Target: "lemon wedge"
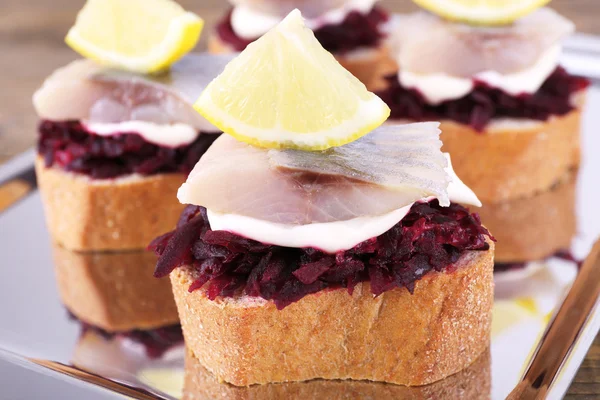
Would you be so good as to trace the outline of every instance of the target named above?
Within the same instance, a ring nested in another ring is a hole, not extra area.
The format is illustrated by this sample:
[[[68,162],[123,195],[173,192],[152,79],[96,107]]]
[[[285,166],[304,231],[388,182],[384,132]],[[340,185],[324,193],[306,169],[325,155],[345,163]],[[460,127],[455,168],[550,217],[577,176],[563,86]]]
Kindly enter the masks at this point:
[[[319,43],[311,30],[305,27],[303,19],[298,10],[294,10],[277,26],[249,46],[236,58],[229,63],[221,74],[210,83],[194,105],[197,111],[214,125],[239,140],[260,147],[297,149],[314,151],[342,145],[354,141],[380,125],[389,117],[390,109],[380,98],[368,91],[364,85],[340,65]]]
[[[202,19],[192,13],[186,11],[174,1],[168,0],[88,0],[78,15],[75,24],[69,31],[65,39],[68,45],[83,56],[109,66],[141,73],[152,73],[166,69],[192,49],[198,41],[204,24]]]
[[[412,0],[418,5],[430,11],[447,19],[481,25],[494,25],[509,24],[522,17],[549,3],[551,0]]]

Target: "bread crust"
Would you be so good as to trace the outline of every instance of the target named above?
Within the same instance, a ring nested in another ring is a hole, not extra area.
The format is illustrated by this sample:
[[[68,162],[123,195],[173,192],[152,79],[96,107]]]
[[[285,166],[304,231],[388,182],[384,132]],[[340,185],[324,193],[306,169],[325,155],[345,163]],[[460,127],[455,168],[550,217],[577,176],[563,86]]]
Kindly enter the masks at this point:
[[[382,45],[378,47],[366,49],[360,49],[355,52],[351,52],[347,54],[333,54],[340,64],[367,86],[371,90],[377,90],[382,89],[387,85],[383,77],[398,70],[397,64],[391,55],[387,46]],[[209,36],[208,43],[208,51],[215,54],[230,53],[236,52],[230,45],[222,41],[215,31]],[[362,54],[357,52],[365,52]]]
[[[221,40],[217,32],[213,30],[208,37],[207,47],[208,53],[219,54],[223,54],[236,53],[236,50],[230,45]]]
[[[39,155],[35,162],[36,174],[45,212],[47,226],[54,240],[67,249],[79,251],[126,250],[143,249],[157,236],[173,229],[184,207],[177,201],[176,194],[179,187],[185,180],[185,174],[159,174],[146,177],[136,175],[112,180],[93,180],[84,175],[67,172],[56,167],[46,168],[42,159]]]
[[[212,400],[217,399],[240,400],[320,399],[335,400],[362,399],[392,400],[397,399],[433,399],[456,400],[464,399],[475,400],[486,400],[491,398],[491,359],[489,348],[471,365],[465,369],[447,378],[429,385],[416,387],[411,387],[375,382],[361,381],[315,380],[304,382],[299,382],[238,387],[219,382],[193,355],[187,352],[185,363],[185,376],[182,400]]]
[[[405,288],[392,290],[374,298],[367,283],[358,284],[351,296],[345,289],[327,290],[305,297],[282,310],[277,310],[273,302],[251,297],[208,299],[203,289],[189,293],[188,289],[194,278],[194,272],[188,267],[178,268],[171,273],[171,280],[187,347],[202,364],[219,379],[237,386],[318,379],[341,379],[370,380],[412,386],[424,385],[440,380],[465,368],[475,361],[489,345],[493,296],[493,243],[490,251],[468,252],[460,259],[453,273],[429,273],[417,282],[412,296]]]
[[[527,198],[518,199],[496,204],[485,204],[481,209],[477,210],[483,222],[497,240],[495,256],[495,261],[502,263],[519,263],[547,258],[560,250],[569,249],[577,230],[576,208],[576,182],[577,170],[571,170],[549,190]]]
[[[122,332],[137,329],[150,329],[180,323],[169,281],[154,278],[152,274],[156,261],[156,256],[151,252],[143,251],[116,253],[79,253],[67,250],[53,243],[53,255],[56,278],[60,296],[63,303],[78,319],[109,332]]]
[[[442,121],[440,128],[443,145],[442,150],[451,154],[454,170],[463,182],[473,190],[484,204],[500,203],[515,199],[530,197],[537,193],[548,191],[569,170],[579,165],[580,159],[579,155],[581,110],[578,108],[563,116],[555,116],[544,122],[527,121],[525,125],[515,124],[508,126],[504,124],[494,124],[484,132],[478,132],[466,125],[450,121]]]
[[[223,54],[236,53],[236,50],[230,45],[221,40],[218,33],[215,30],[208,35],[208,40],[207,49],[209,53],[218,54]]]

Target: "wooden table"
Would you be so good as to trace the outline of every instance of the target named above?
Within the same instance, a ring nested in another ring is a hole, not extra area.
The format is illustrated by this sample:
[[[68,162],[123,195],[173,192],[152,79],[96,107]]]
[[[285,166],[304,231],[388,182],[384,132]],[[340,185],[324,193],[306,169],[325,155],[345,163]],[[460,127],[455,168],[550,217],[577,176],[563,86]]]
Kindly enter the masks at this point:
[[[1,0],[0,17],[0,163],[34,144],[36,119],[31,103],[31,95],[51,71],[77,57],[62,41],[83,1],[77,0]],[[590,351],[569,392],[568,399],[600,399],[600,335]],[[600,25],[597,20],[600,15],[600,2],[596,0],[555,0],[551,6],[576,22],[579,30],[583,32],[600,34]],[[228,7],[226,0],[179,0],[184,7],[201,15],[206,21],[205,33],[210,31],[214,23]],[[416,9],[409,0],[383,0],[381,4],[393,11],[403,12]],[[205,34],[200,46],[204,46],[206,38]]]

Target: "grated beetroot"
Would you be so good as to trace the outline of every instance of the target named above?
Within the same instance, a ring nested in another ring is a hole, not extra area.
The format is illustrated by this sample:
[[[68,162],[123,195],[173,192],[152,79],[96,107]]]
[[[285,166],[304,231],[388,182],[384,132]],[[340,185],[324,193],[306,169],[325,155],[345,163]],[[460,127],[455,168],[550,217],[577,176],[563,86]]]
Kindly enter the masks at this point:
[[[401,87],[396,74],[386,77],[389,85],[385,90],[377,93],[388,105],[391,109],[391,118],[419,121],[442,120],[451,120],[470,126],[477,131],[483,131],[490,121],[495,118],[522,118],[546,121],[551,115],[564,115],[575,109],[571,103],[571,96],[589,86],[589,81],[582,77],[571,75],[561,67],[557,67],[536,93],[513,96],[479,81],[475,81],[475,88],[467,95],[459,99],[446,101],[438,105],[429,105],[418,90]]]
[[[385,36],[381,28],[382,24],[389,20],[389,16],[385,11],[375,6],[369,13],[365,14],[355,11],[350,12],[340,24],[332,25],[325,25],[314,31],[315,36],[324,48],[330,52],[343,53],[351,51],[361,47],[376,47]],[[229,45],[236,51],[242,51],[251,43],[258,38],[250,40],[239,37],[234,31],[231,22],[231,10],[219,23],[215,29],[221,41]]]
[[[154,275],[162,278],[181,265],[191,265],[199,275],[189,288],[190,292],[206,286],[207,297],[213,300],[218,297],[230,297],[240,293],[271,300],[281,309],[309,294],[329,288],[346,288],[351,294],[356,283],[370,280],[372,293],[377,295],[395,288],[405,287],[412,293],[415,283],[430,271],[451,272],[454,264],[466,250],[489,250],[486,236],[492,237],[482,225],[477,214],[471,214],[461,205],[453,204],[449,207],[441,207],[436,199],[428,203],[415,203],[404,219],[382,235],[363,242],[349,250],[331,254],[312,248],[289,248],[265,244],[225,231],[211,231],[205,208],[198,206],[188,206],[183,213],[176,230],[156,238],[148,247],[159,255]]]
[[[44,159],[47,168],[55,165],[68,171],[84,174],[96,179],[114,178],[125,175],[135,173],[146,175],[174,172],[188,174],[200,158],[218,136],[218,134],[202,134],[191,144],[175,148],[162,147],[145,141],[141,136],[133,132],[125,132],[118,135],[105,137],[88,132],[79,121],[67,121],[57,122],[45,120],[40,123],[39,128],[38,152]]]

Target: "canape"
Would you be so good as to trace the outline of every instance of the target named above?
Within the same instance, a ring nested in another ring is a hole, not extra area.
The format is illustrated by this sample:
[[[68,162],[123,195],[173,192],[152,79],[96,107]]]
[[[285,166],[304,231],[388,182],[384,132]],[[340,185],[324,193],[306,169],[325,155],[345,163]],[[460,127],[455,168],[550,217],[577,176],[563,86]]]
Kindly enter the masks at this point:
[[[304,381],[319,378],[369,380],[409,385],[422,385],[440,380],[469,366],[489,347],[493,286],[493,239],[476,216],[457,203],[481,205],[475,194],[454,175],[449,158],[441,152],[438,123],[382,126],[390,109],[323,49],[297,9],[228,64],[224,71],[206,87],[194,107],[227,133],[220,136],[198,162],[178,192],[179,201],[188,204],[176,229],[155,239],[150,246],[160,255],[154,275],[170,277],[186,343],[193,356],[218,379],[239,386],[277,382]]]
[[[548,190],[579,163],[579,136],[581,113],[588,81],[570,74],[558,65],[562,39],[573,31],[574,25],[551,9],[542,8],[508,25],[500,26],[473,26],[444,20],[432,14],[421,12],[403,17],[394,34],[399,72],[388,77],[388,88],[378,94],[390,105],[392,119],[404,121],[440,120],[444,150],[450,153],[457,173],[475,192],[485,205],[529,197]]]
[[[395,61],[390,56],[385,41],[390,24],[390,17],[384,9],[376,4],[377,0],[308,1],[248,0],[236,0],[233,7],[218,24],[209,41],[209,51],[217,53],[242,51],[250,44],[280,22],[289,12],[296,8],[300,9],[307,19],[306,23],[314,32],[321,45],[335,56],[344,67],[371,89],[383,86],[383,76],[394,71],[397,67]]]
[[[432,14],[421,12],[402,17],[393,37],[399,68],[398,73],[388,77],[388,88],[378,93],[390,107],[392,119],[399,122],[433,120],[441,120],[443,149],[451,154],[457,173],[474,191],[485,205],[480,213],[483,222],[497,236],[496,260],[500,262],[523,262],[547,257],[570,246],[575,230],[573,172],[580,164],[580,122],[588,80],[568,73],[559,64],[563,39],[574,30],[573,24],[552,10],[542,8],[507,25],[497,26],[473,26],[445,20]],[[549,217],[541,210],[551,210],[553,217]]]
[[[477,197],[449,171],[445,172],[436,123],[381,128],[350,144],[320,153],[280,151],[255,148],[224,135],[215,141],[178,192],[181,202],[207,206],[188,206],[176,230],[157,239],[152,246],[160,255],[155,274],[162,277],[169,272],[187,346],[196,358],[218,378],[239,386],[273,382],[301,381],[319,378],[371,380],[418,386],[440,380],[465,368],[481,355],[488,345],[493,297],[493,245],[478,218],[450,199],[478,205]],[[377,159],[404,179],[419,165],[440,190],[437,200],[421,194],[424,190],[413,175],[412,189],[396,191],[377,185],[357,172],[361,167],[358,154],[367,159]],[[246,168],[239,170],[234,163],[223,161],[223,154],[234,154]],[[341,175],[335,166],[343,165],[354,175]],[[392,168],[404,156],[406,164]],[[410,153],[411,142],[419,150]]]
[[[36,172],[45,210],[48,229],[56,242],[69,249],[82,251],[143,249],[152,238],[173,228],[183,207],[171,198],[199,158],[218,136],[218,130],[193,110],[192,102],[211,79],[219,73],[229,58],[202,54],[187,56],[162,75],[145,75],[105,68],[89,60],[78,60],[54,72],[34,95],[34,105],[40,118]]]

